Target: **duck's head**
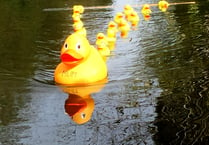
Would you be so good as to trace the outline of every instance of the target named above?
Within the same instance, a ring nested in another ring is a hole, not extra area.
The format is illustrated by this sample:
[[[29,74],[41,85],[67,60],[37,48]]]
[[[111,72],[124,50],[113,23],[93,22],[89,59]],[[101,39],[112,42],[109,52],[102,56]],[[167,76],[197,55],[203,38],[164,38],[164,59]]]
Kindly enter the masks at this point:
[[[144,10],[150,10],[150,6],[148,4],[144,4],[143,8],[141,9]]]
[[[167,1],[163,0],[162,3],[162,8],[167,9],[169,5],[169,3]]]
[[[127,26],[128,24],[128,23],[125,19],[121,19],[118,25],[120,27]]]
[[[78,22],[73,24],[73,26],[74,32],[75,32],[82,29],[83,27],[84,26],[82,21],[78,21]]]
[[[124,10],[126,11],[133,10],[133,8],[129,5],[128,4],[124,6]]]
[[[123,13],[119,12],[117,13],[116,14],[116,18],[119,19],[123,18],[124,14],[123,16]]]
[[[73,15],[72,18],[73,18],[73,22],[76,23],[81,22],[80,15]]]
[[[64,64],[71,65],[76,65],[80,63],[87,58],[90,52],[90,50],[89,48],[91,47],[88,41],[85,37],[75,33],[71,34],[73,35],[68,36],[68,37],[65,41],[63,46],[61,50],[61,60]]]
[[[136,18],[138,14],[136,13],[138,12],[132,11],[130,15],[131,15],[132,18]]]
[[[117,28],[117,24],[113,21],[110,21],[108,24],[108,28]]]
[[[105,38],[105,37],[104,33],[98,33],[97,36],[97,40],[100,39],[100,40]]]
[[[80,14],[84,12],[84,7],[81,5],[74,5],[73,8],[73,13],[79,13]]]

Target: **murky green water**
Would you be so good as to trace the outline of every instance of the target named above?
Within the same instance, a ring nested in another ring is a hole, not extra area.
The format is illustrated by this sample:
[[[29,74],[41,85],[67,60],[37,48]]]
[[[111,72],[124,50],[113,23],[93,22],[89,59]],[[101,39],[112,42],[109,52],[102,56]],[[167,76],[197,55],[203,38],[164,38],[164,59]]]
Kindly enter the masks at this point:
[[[82,125],[77,124],[67,115],[66,103],[73,100],[69,93],[82,91],[87,88],[71,88],[66,94],[59,86],[54,85],[53,76],[54,69],[59,62],[59,53],[64,40],[72,31],[72,21],[70,8],[78,2],[70,0],[68,1],[18,0],[0,1],[1,14],[0,19],[0,128],[0,145],[12,145],[16,144],[33,145],[37,144],[50,145],[69,145],[96,144],[100,145],[107,144],[160,144],[164,145],[171,144],[207,144],[209,140],[209,93],[208,89],[209,83],[209,21],[208,0],[200,0],[195,4],[170,6],[167,12],[163,13],[159,11],[157,7],[152,7],[153,12],[149,21],[145,21],[140,13],[141,7],[135,8],[139,14],[141,19],[138,29],[130,32],[128,39],[122,39],[118,36],[116,48],[107,62],[108,68],[108,83],[104,86],[98,86],[89,89],[85,95],[92,99],[87,100],[80,98],[80,102],[90,102],[95,105],[91,108],[92,115],[89,121]],[[105,32],[109,21],[113,19],[116,13],[121,11],[126,3],[132,4],[157,3],[157,0],[138,1],[140,0],[122,1],[116,0],[96,1],[92,0],[84,1],[78,3],[87,6],[102,6],[113,5],[115,8],[97,9],[89,9],[85,11],[82,19],[86,28],[89,41],[94,45],[97,32]]]

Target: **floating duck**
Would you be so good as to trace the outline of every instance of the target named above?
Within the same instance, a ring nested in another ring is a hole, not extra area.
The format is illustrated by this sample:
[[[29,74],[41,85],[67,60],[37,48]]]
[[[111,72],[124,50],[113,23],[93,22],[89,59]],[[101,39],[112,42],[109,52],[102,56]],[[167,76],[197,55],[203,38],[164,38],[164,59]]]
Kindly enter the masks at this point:
[[[73,24],[73,26],[74,32],[81,35],[85,37],[87,36],[87,33],[85,27],[83,27],[83,23],[84,22],[80,21]]]
[[[107,37],[112,37],[116,38],[116,33],[118,32],[117,25],[114,21],[110,21],[108,24],[107,33]]]
[[[125,5],[124,7],[124,11],[123,11],[125,15],[125,17],[129,22],[131,12],[133,11],[133,8],[129,5]]]
[[[107,78],[96,84],[87,86],[82,86],[72,87],[66,86],[60,86],[63,91],[69,94],[69,95],[66,101],[65,102],[65,106],[64,104],[65,111],[71,118],[75,123],[79,124],[83,124],[89,121],[91,118],[95,106],[93,98],[91,96],[92,93],[97,93],[101,91],[104,87],[107,82]]]
[[[118,25],[118,28],[121,33],[122,34],[120,34],[122,38],[126,38],[128,35],[129,29],[130,31],[130,26],[126,20],[125,19],[121,19]]]
[[[72,17],[74,18],[75,17],[80,17],[81,19],[81,15],[84,11],[84,7],[81,5],[74,5],[73,8],[73,13]]]
[[[76,23],[81,22],[80,16],[76,15],[75,15],[71,18],[73,18],[73,23]]]
[[[73,13],[76,14],[82,14],[84,11],[84,7],[81,5],[74,5],[73,8]]]
[[[106,37],[103,33],[99,33],[97,34],[97,38],[96,42],[97,48],[99,52],[105,59],[106,61],[106,56],[109,56],[110,54],[110,49],[108,47],[108,42]]]
[[[74,85],[85,85],[89,84],[105,79],[107,76],[107,67],[105,62],[102,57],[99,53],[93,46],[89,44],[89,42],[86,37],[83,36],[76,33],[74,33],[67,37],[67,38],[61,50],[61,63],[56,67],[54,75],[55,82],[59,84]]]
[[[118,31],[117,26],[117,25],[114,21],[110,21],[108,24],[107,32],[107,36],[108,46],[110,50],[113,50],[115,47],[116,39],[116,35]]]
[[[158,6],[160,10],[164,12],[168,9],[169,3],[168,2],[164,0],[160,0],[158,3]]]
[[[143,15],[145,19],[145,20],[149,20],[150,19],[150,15],[152,12],[149,5],[148,4],[144,4],[144,6],[142,8],[141,12]]]
[[[138,25],[139,19],[139,17],[136,11],[132,11],[130,14],[130,16],[129,21],[130,21],[133,28],[134,28]]]
[[[121,21],[120,20],[124,18],[124,14],[122,12],[118,12],[118,14],[117,12],[114,18],[114,20],[117,24]]]

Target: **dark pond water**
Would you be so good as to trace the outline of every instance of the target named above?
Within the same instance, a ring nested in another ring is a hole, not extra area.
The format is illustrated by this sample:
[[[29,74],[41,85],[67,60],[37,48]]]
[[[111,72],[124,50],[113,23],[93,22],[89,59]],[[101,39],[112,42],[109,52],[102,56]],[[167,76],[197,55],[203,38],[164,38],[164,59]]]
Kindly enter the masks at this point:
[[[0,20],[0,125],[0,145],[77,145],[136,144],[162,145],[175,144],[189,145],[208,144],[209,140],[209,41],[209,0],[196,0],[196,4],[170,6],[167,12],[163,13],[159,11],[157,7],[152,7],[153,12],[149,21],[145,21],[140,13],[141,7],[136,8],[141,20],[137,30],[130,31],[128,39],[122,39],[118,36],[116,49],[112,53],[107,62],[108,68],[108,81],[106,85],[87,88],[68,88],[67,93],[54,84],[53,73],[56,66],[59,62],[59,52],[66,37],[72,33],[72,11],[68,9],[75,4],[81,4],[85,6],[102,6],[113,5],[115,8],[93,9],[86,10],[82,19],[86,28],[89,41],[94,45],[97,32],[105,32],[109,21],[113,19],[117,12],[121,12],[125,4],[138,5],[148,3],[157,3],[157,0],[105,0],[101,1],[91,0],[82,0],[78,2],[71,0],[49,0],[0,0],[0,7],[1,11]],[[82,125],[78,125],[70,118],[65,109],[65,103],[71,100],[71,92],[84,93],[89,99],[76,97],[82,102],[89,102],[92,115],[89,121]],[[181,2],[179,0],[169,2]]]

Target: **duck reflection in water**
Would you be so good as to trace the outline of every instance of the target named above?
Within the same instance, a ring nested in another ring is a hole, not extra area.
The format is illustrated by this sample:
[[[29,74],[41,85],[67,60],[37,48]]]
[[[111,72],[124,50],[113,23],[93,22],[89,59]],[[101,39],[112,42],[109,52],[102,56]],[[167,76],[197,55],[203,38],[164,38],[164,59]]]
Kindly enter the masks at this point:
[[[64,92],[69,94],[68,97],[65,102],[64,106],[66,114],[68,114],[75,123],[79,124],[83,124],[88,122],[91,118],[95,107],[94,100],[91,95],[93,93],[97,93],[101,91],[104,87],[106,82],[107,82],[107,79],[106,79],[96,84],[95,84],[87,86],[78,86],[74,87],[70,86],[61,86],[61,88]]]
[[[94,100],[90,95],[83,97],[73,94],[69,94],[68,98],[65,102],[65,112],[71,117],[74,122],[78,124],[82,124],[88,122],[91,118],[94,108]]]

